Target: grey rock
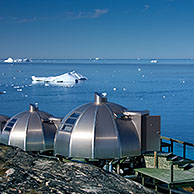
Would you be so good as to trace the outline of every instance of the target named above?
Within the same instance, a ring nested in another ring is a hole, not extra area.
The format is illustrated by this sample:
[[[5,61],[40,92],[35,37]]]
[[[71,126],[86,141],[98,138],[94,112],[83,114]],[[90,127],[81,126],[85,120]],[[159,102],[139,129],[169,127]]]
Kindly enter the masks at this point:
[[[72,193],[77,194],[87,193],[92,194],[105,194],[105,193],[116,194],[123,193],[121,194],[138,193],[154,193],[140,184],[116,174],[110,173],[102,169],[92,165],[74,162],[62,162],[54,159],[44,158],[32,153],[25,152],[18,148],[11,147],[0,145],[0,193],[8,194],[21,193],[46,194],[52,193],[61,194],[68,194]]]

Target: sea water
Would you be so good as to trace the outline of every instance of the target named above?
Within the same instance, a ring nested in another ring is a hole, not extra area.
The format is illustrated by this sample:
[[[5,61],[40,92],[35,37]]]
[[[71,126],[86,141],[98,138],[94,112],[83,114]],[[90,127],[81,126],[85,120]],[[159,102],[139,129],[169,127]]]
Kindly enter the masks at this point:
[[[0,62],[0,92],[4,92],[0,96],[0,114],[12,116],[19,112],[26,111],[29,107],[29,103],[39,103],[39,109],[50,113],[58,117],[63,117],[70,111],[78,106],[89,102],[93,102],[94,98],[94,92],[106,92],[108,96],[108,101],[117,103],[122,105],[130,110],[149,110],[151,115],[161,115],[161,135],[192,143],[194,143],[194,59],[182,60],[160,60],[156,63],[150,63],[150,60],[94,60],[50,60],[46,59],[42,60],[34,60],[30,63],[17,63],[11,64]],[[40,76],[56,76],[74,70],[89,78],[88,80],[79,82],[79,83],[69,87],[62,85],[52,85],[48,83],[40,84],[32,84],[31,75]],[[194,158],[194,148],[188,148],[187,156]],[[176,145],[176,152],[182,155],[181,145]]]

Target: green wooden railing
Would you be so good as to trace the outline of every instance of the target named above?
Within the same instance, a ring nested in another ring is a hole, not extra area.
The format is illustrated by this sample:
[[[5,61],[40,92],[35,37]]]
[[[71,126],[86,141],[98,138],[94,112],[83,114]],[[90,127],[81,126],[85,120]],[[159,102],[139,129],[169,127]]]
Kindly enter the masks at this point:
[[[194,147],[194,144],[192,143],[190,143],[178,140],[175,139],[162,136],[159,138],[161,138],[161,146],[160,148],[161,152],[163,147],[168,147],[168,152],[172,152],[173,154],[173,151],[174,143],[178,143],[183,145],[183,157],[185,160],[186,156],[186,146],[189,146]],[[165,140],[170,142],[171,143],[163,142],[162,140]]]

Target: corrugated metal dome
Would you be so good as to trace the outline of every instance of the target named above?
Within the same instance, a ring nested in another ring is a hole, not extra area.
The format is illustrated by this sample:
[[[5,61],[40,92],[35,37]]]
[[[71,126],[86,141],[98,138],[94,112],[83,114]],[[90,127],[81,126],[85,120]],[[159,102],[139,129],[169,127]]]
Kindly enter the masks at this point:
[[[137,156],[141,154],[141,147],[138,132],[134,123],[127,114],[127,109],[124,107],[114,103],[107,102],[107,99],[105,95],[97,93],[95,93],[95,102],[83,105],[75,109],[66,116],[63,120],[55,136],[54,149],[56,155],[61,155],[67,157],[83,158],[94,159],[102,159],[121,158],[131,156]]]
[[[9,121],[9,117],[4,115],[0,115],[0,134],[2,130],[7,121],[8,119]]]
[[[7,123],[3,129],[2,133],[0,137],[0,142],[7,145],[10,145],[18,147],[24,150],[24,151],[28,151],[53,150],[53,146],[54,138],[56,132],[57,126],[55,122],[55,118],[50,114],[42,111],[39,111],[37,106],[30,104],[30,110],[28,111],[19,113],[12,117]]]

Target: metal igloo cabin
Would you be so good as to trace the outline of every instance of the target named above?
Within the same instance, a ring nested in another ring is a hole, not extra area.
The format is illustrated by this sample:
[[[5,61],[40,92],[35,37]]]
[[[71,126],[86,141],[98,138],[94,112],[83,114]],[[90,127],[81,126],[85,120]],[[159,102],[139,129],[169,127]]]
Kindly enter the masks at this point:
[[[53,150],[54,137],[58,126],[61,120],[48,113],[41,111],[39,111],[38,107],[30,103],[30,107],[29,111],[22,112],[17,114],[10,119],[9,119],[7,123],[4,127],[0,136],[0,143],[2,143],[6,145],[10,145],[18,147],[24,150],[25,151],[42,151]]]
[[[120,105],[113,103],[107,101],[107,96],[100,93],[95,93],[95,101],[81,106],[75,109],[64,118],[55,136],[54,149],[55,155],[60,155],[65,157],[74,158],[97,159],[118,159],[128,157],[138,156],[147,151],[157,151],[160,147],[160,116],[150,116],[148,111],[130,111],[126,108]]]

